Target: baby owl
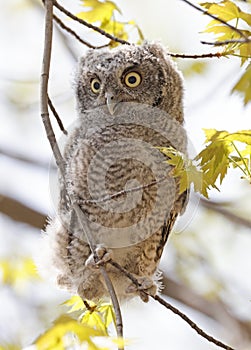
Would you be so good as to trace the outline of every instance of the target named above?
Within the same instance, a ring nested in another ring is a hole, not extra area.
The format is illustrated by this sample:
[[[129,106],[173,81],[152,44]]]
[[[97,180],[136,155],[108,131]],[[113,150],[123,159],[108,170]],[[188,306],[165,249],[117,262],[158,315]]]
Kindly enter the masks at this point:
[[[68,194],[76,199],[86,218],[85,224],[92,237],[98,257],[104,262],[111,258],[134,276],[139,282],[137,289],[127,277],[110,264],[105,266],[120,300],[139,295],[144,302],[148,300],[143,290],[154,295],[158,288],[158,265],[169,233],[178,215],[184,210],[187,194],[180,195],[178,180],[172,177],[172,168],[167,162],[159,147],[171,146],[182,152],[186,152],[186,134],[183,128],[183,85],[181,75],[161,44],[146,42],[142,45],[125,45],[110,49],[90,50],[79,60],[74,83],[77,105],[78,119],[69,133],[64,148],[64,156],[66,164],[65,181],[60,180],[60,195],[56,218],[49,223],[46,230],[51,249],[52,262],[56,272],[58,285],[74,293],[78,293],[82,298],[92,300],[109,297],[104,280],[94,261],[92,254],[84,233],[71,207]]]

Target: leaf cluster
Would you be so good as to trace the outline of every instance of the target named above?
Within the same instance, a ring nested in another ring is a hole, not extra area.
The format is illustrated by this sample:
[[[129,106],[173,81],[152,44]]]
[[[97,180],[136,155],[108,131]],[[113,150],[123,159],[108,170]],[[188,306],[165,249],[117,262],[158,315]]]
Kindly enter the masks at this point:
[[[13,286],[17,285],[20,282],[27,281],[33,279],[38,279],[39,277],[36,270],[36,267],[32,259],[28,258],[22,258],[16,259],[12,258],[14,259],[2,260],[0,262],[0,279],[3,285],[4,284],[5,284]]]
[[[197,156],[190,160],[185,154],[178,151],[171,147],[159,149],[168,157],[167,163],[173,166],[172,173],[174,177],[179,179],[180,193],[185,192],[192,184],[195,191],[200,193],[208,199],[208,189],[213,188],[219,190],[216,184],[218,180],[221,184],[227,173],[230,167],[237,168],[242,172],[242,178],[248,180],[251,184],[251,130],[243,130],[232,133],[225,131],[218,131],[214,129],[204,129],[206,138],[205,142],[206,146]]]
[[[115,324],[115,316],[112,304],[100,302],[96,305],[91,301],[84,301],[78,296],[74,296],[62,304],[69,307],[68,314],[64,314],[54,321],[53,325],[43,334],[36,340],[34,344],[38,350],[63,350],[69,347],[77,347],[83,344],[85,344],[87,350],[109,350],[106,348],[95,345],[95,337],[104,337],[121,346],[125,344],[122,340],[109,337],[108,328],[112,323]],[[77,319],[75,318],[77,314]]]
[[[223,55],[229,55],[241,57],[241,66],[244,66],[244,72],[231,91],[240,93],[244,100],[245,105],[251,101],[251,14],[244,11],[232,1],[228,0],[224,0],[220,2],[205,2],[201,4],[206,10],[209,13],[224,21],[223,23],[215,19],[211,20],[208,24],[204,32],[211,33],[215,36],[215,45],[223,45]],[[233,29],[227,25],[230,24],[239,30],[238,32],[233,30]]]
[[[92,24],[98,24],[101,29],[110,34],[116,37],[127,41],[129,38],[129,31],[135,29],[136,29],[137,39],[137,43],[141,43],[144,38],[142,32],[135,22],[136,21],[131,20],[127,22],[124,22],[116,20],[116,15],[122,15],[122,12],[114,2],[107,0],[102,1],[98,0],[82,0],[81,2],[85,10],[77,14],[78,17]],[[110,47],[114,47],[118,45],[118,43],[112,40],[109,44]]]

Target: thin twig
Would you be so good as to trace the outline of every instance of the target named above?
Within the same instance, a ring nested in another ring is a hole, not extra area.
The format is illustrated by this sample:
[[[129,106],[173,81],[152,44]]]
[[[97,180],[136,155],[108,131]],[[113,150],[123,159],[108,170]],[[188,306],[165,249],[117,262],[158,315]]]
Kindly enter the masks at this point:
[[[120,39],[106,32],[100,28],[91,24],[80,18],[74,15],[62,6],[55,0],[53,0],[53,2],[54,6],[58,8],[59,10],[72,19],[91,29],[108,38],[113,41],[123,44],[131,45],[130,44],[130,43],[122,39]]]
[[[49,96],[48,97],[48,104],[58,124],[61,131],[66,135],[68,135],[67,129],[66,131],[63,124],[63,123],[56,110]]]
[[[176,314],[180,317],[187,323],[201,336],[210,342],[211,342],[220,347],[226,350],[234,350],[233,348],[225,344],[211,336],[205,332],[195,323],[187,316],[178,309],[173,306],[157,295],[152,295],[143,290],[139,290],[147,296],[149,296],[153,299],[157,301],[171,311]],[[109,263],[125,275],[138,287],[140,287],[138,280],[119,264],[113,260],[109,260],[108,263]]]
[[[62,12],[74,20],[94,30],[114,41],[118,42],[122,44],[130,44],[130,43],[126,41],[113,36],[100,28],[93,25],[81,19],[74,15],[62,6],[58,4],[56,0],[53,0],[54,5]],[[195,54],[187,54],[171,53],[170,51],[169,55],[174,58],[193,59],[197,59],[212,58],[216,57],[219,58],[228,54],[226,53],[220,53],[222,52],[203,54],[199,55]],[[80,42],[90,48],[96,49],[100,49],[108,46],[109,45],[95,46],[80,38],[78,34],[70,28],[63,23],[58,17],[54,15],[53,17],[56,22],[65,30],[73,36]]]
[[[68,32],[70,34],[81,43],[92,49],[100,49],[108,46],[109,45],[95,46],[84,40],[73,30],[69,27],[64,24],[55,14],[53,18],[61,28]],[[226,55],[226,53],[220,53],[222,52],[203,54],[199,55],[193,54],[187,54],[171,53],[170,51],[169,55],[172,57],[177,58],[181,58],[186,59],[184,58],[192,59],[196,59],[211,58],[215,57],[219,58]],[[117,38],[119,42],[125,44],[125,43],[129,44],[130,43],[124,41]],[[76,20],[79,20],[78,16],[77,18],[76,16]],[[73,14],[70,15],[74,16]]]
[[[221,46],[229,44],[242,44],[249,43],[251,42],[251,38],[249,37],[246,39],[235,39],[220,41],[213,42],[201,41],[202,44],[216,46]]]
[[[96,46],[95,46],[91,44],[85,40],[82,39],[74,30],[67,26],[55,15],[53,15],[53,18],[56,23],[64,30],[74,37],[81,43],[90,48],[95,49],[100,49],[107,46],[108,45]]]
[[[64,182],[65,182],[65,163],[58,146],[49,117],[48,104],[48,85],[50,66],[52,42],[53,24],[53,0],[45,0],[45,7],[46,12],[45,17],[45,33],[44,48],[42,68],[41,79],[41,114],[47,137],[49,141],[57,164]],[[117,297],[110,279],[106,271],[104,266],[100,266],[100,270],[106,283],[108,291],[110,294],[114,308],[116,317],[116,328],[118,337],[123,337],[123,330],[121,312]],[[70,195],[70,200],[73,205],[73,209],[76,214],[88,241],[96,262],[99,260],[97,255],[95,252],[95,246],[91,235],[87,230],[86,219],[85,215],[76,203],[74,198]],[[121,350],[123,350],[122,346]]]
[[[118,337],[123,338],[123,327],[122,316],[120,306],[113,286],[109,276],[108,275],[104,265],[100,264],[99,264],[99,268],[102,275],[104,279],[113,304],[114,309],[116,318],[116,325],[117,333]],[[95,248],[95,243],[89,229],[88,221],[85,214],[83,212],[77,203],[73,203],[73,209],[75,212],[77,216],[80,223],[82,229],[85,235],[93,255],[95,263],[99,262],[99,259],[96,253]],[[123,347],[121,347],[120,350],[123,350]]]
[[[228,54],[226,53],[221,52],[213,53],[202,54],[200,55],[188,54],[170,53],[171,52],[167,53],[172,57],[176,58],[180,58],[187,59],[185,58],[192,59],[198,59],[211,58],[215,58],[213,57],[219,58]]]
[[[3,156],[9,158],[9,159],[24,163],[33,166],[38,167],[42,169],[47,171],[50,166],[54,171],[55,167],[48,162],[40,159],[35,159],[20,153],[16,153],[16,152],[9,149],[3,148],[0,147],[0,156]]]
[[[203,9],[203,8],[194,4],[187,0],[180,0],[184,2],[186,2],[185,3],[199,11],[208,16],[227,26],[237,33],[243,38],[247,39],[248,41],[248,37],[240,30],[219,17],[216,16]]]
[[[152,296],[154,295],[150,295],[153,299],[157,301],[162,305],[180,317],[187,323],[201,336],[210,342],[211,342],[220,347],[226,350],[233,350],[235,349],[225,344],[213,337],[208,334],[204,331],[195,323],[185,314],[180,311],[180,310],[173,306],[158,295]]]
[[[161,294],[170,298],[174,299],[195,310],[207,316],[221,324],[226,329],[232,329],[236,340],[236,342],[242,340],[245,342],[246,340],[251,341],[251,324],[250,324],[231,312],[227,306],[223,301],[217,298],[210,300],[197,292],[188,286],[173,279],[169,276],[164,273],[162,275],[161,281],[164,288],[161,290]]]
[[[164,177],[159,180],[155,180],[147,184],[134,187],[127,189],[122,190],[110,195],[105,196],[105,197],[93,199],[85,199],[79,198],[77,202],[80,204],[92,204],[92,203],[96,204],[109,201],[112,199],[116,199],[126,194],[139,191],[146,188],[149,188],[166,180],[168,178]]]
[[[236,224],[241,225],[250,229],[251,229],[251,220],[241,217],[240,216],[235,214],[232,210],[228,210],[226,209],[219,203],[207,200],[203,198],[200,198],[200,203],[206,208],[219,214],[223,216],[229,220]]]
[[[64,30],[66,31],[73,36],[80,42],[90,48],[91,48],[95,49],[96,47],[84,40],[73,30],[69,27],[64,24],[56,15],[53,15],[53,18],[56,23]]]

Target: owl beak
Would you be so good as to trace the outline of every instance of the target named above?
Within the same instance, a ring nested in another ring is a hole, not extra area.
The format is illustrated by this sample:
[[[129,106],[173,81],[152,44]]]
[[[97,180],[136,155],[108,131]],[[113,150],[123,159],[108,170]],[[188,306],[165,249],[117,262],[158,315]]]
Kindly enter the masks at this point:
[[[109,92],[108,91],[105,95],[106,99],[106,102],[108,110],[111,115],[114,115],[115,111],[116,108],[119,102],[116,98],[114,94],[115,93]]]

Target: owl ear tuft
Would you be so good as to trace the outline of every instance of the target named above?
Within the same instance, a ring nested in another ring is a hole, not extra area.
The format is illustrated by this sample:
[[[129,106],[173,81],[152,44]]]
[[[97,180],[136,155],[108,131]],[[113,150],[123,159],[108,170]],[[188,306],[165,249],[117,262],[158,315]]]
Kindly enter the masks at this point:
[[[80,66],[84,66],[86,61],[86,55],[81,56],[78,60],[78,65]]]
[[[152,54],[157,57],[165,58],[165,60],[168,55],[167,48],[165,48],[163,44],[157,41],[150,42],[146,41],[143,43],[143,47]]]

